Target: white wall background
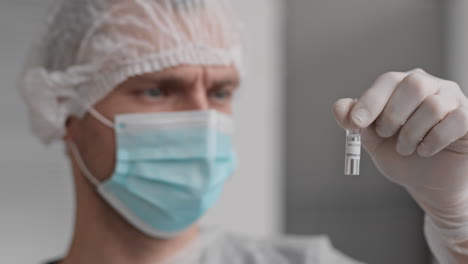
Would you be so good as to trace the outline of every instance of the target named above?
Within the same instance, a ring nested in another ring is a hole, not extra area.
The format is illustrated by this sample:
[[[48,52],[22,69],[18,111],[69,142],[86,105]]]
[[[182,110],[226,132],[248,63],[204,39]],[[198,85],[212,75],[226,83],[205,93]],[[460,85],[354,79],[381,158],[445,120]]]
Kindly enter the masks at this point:
[[[73,214],[73,188],[67,162],[63,155],[60,143],[46,149],[30,134],[27,122],[26,110],[19,98],[15,83],[30,42],[33,40],[36,27],[42,18],[50,1],[24,0],[0,0],[0,78],[2,85],[0,100],[0,254],[0,263],[39,263],[46,259],[64,254],[67,248],[71,233]],[[250,73],[242,88],[237,107],[237,138],[241,167],[237,174],[229,183],[222,199],[206,218],[205,222],[218,225],[226,229],[257,236],[274,234],[280,231],[280,181],[282,169],[280,157],[282,147],[281,136],[282,96],[281,41],[281,16],[279,0],[233,1],[246,25],[246,33],[249,40],[249,59]]]
[[[446,78],[456,81],[467,94],[468,90],[468,30],[468,1],[462,0],[446,0],[444,5],[444,17],[445,19],[443,27],[444,31],[444,44],[445,66],[444,64]]]

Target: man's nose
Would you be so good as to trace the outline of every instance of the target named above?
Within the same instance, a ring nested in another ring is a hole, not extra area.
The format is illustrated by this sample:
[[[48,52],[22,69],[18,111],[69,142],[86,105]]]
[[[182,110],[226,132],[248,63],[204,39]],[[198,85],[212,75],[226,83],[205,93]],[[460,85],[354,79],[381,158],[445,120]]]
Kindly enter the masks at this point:
[[[183,109],[181,109],[187,111],[196,110],[208,110],[210,107],[209,103],[209,99],[207,95],[206,88],[202,85],[197,85],[192,91],[188,93],[185,100],[184,101]]]

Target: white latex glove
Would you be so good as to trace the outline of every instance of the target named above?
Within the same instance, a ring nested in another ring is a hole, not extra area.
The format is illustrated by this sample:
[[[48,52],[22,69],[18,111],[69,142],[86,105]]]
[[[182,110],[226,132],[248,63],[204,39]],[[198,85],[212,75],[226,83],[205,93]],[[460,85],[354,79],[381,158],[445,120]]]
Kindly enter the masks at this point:
[[[456,83],[437,78],[419,69],[408,72],[391,72],[381,75],[367,91],[356,101],[352,99],[339,99],[334,106],[335,118],[343,128],[362,128],[361,137],[363,145],[382,174],[392,181],[405,187],[429,217],[426,222],[426,236],[432,249],[441,263],[468,263],[468,100]]]

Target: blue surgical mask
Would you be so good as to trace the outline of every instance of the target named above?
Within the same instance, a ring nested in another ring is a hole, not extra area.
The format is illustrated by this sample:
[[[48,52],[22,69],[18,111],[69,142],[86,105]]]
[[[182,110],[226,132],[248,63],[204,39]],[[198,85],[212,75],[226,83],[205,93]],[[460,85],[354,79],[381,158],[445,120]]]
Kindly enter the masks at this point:
[[[144,233],[153,237],[168,238],[178,235],[199,220],[218,199],[225,183],[236,167],[236,161],[232,143],[233,123],[231,117],[209,109],[209,111],[201,111],[117,115],[113,125],[116,136],[116,166],[113,175],[107,180],[101,183],[92,175],[85,165],[75,145],[71,144],[70,147],[83,173],[97,188],[98,193],[131,224]],[[93,110],[93,115],[102,121],[103,117]]]

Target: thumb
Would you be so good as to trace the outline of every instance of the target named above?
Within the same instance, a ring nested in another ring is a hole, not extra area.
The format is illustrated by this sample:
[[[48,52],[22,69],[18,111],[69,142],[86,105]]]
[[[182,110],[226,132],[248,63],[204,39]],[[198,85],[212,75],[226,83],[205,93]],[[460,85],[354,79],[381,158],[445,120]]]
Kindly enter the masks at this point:
[[[335,102],[333,106],[333,113],[335,118],[337,122],[342,128],[347,129],[358,129],[351,120],[350,117],[350,113],[357,101],[356,99],[347,98],[343,98]],[[361,141],[365,149],[371,154],[374,152],[383,139],[378,136],[375,131],[375,126],[376,125],[372,124],[365,128],[361,129]]]

